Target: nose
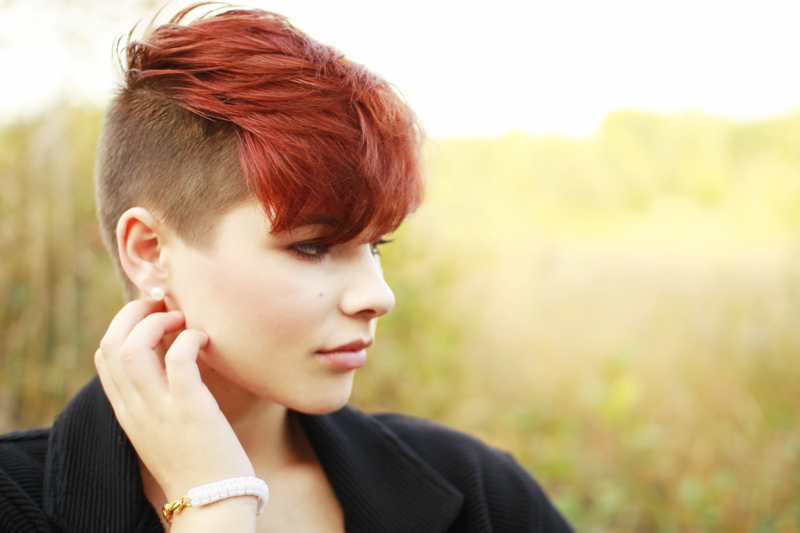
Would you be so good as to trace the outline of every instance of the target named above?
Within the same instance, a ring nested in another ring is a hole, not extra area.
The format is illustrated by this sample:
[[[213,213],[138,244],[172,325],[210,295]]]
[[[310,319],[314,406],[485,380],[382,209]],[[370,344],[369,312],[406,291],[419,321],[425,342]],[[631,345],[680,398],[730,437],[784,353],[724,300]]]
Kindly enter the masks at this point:
[[[371,246],[367,244],[358,247],[359,253],[354,254],[353,260],[349,262],[346,274],[346,284],[340,300],[340,309],[346,315],[368,319],[379,318],[389,313],[395,305],[395,298],[392,291],[384,279],[383,274],[378,258],[372,254]]]

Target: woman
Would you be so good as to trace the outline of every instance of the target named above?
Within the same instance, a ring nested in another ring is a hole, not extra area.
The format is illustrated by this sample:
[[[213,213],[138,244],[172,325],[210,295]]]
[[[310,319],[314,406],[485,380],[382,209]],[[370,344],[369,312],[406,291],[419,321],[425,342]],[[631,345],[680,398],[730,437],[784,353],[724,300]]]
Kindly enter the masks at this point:
[[[364,364],[378,318],[391,311],[395,299],[382,277],[377,247],[419,203],[423,194],[419,168],[420,129],[413,113],[385,80],[293,28],[284,17],[256,10],[226,10],[184,22],[194,10],[189,7],[127,48],[126,83],[107,110],[96,168],[98,212],[105,240],[130,300],[112,322],[94,358],[99,376],[70,403],[52,428],[0,437],[0,531],[160,531],[312,532],[570,531],[534,481],[508,456],[459,433],[423,421],[395,415],[370,416],[346,406],[355,370]]]

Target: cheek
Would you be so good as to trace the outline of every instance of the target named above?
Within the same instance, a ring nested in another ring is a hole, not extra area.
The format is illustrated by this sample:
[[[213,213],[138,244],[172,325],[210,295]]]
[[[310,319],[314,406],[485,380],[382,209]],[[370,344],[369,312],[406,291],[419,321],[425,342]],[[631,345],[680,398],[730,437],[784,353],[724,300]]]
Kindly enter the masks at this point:
[[[214,341],[238,345],[246,342],[252,345],[266,344],[274,346],[292,344],[306,340],[331,310],[331,301],[323,295],[330,293],[325,284],[326,278],[305,271],[304,264],[296,268],[279,261],[269,267],[241,262],[234,269],[229,265],[209,265],[203,269],[204,285],[210,289],[204,298],[206,309],[202,312],[204,329]]]

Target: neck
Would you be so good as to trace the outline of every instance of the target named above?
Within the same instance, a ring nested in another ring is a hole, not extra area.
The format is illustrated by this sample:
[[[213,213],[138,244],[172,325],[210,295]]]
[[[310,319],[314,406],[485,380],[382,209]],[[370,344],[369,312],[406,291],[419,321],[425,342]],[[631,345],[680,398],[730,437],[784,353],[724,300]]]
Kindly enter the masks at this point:
[[[306,460],[313,456],[313,452],[298,421],[285,406],[263,399],[248,391],[224,377],[198,359],[198,363],[203,381],[217,401],[221,411],[227,418],[249,458],[258,476],[268,480],[277,471],[290,464]]]
[[[248,391],[221,375],[198,357],[197,362],[203,382],[215,398],[220,409],[227,419],[242,445],[259,477],[265,478],[290,463],[313,460],[314,452],[300,424],[285,406],[263,399]],[[165,336],[157,351],[162,358],[180,332],[176,332]]]
[[[204,383],[217,401],[219,407],[231,425],[253,466],[256,476],[265,480],[269,484],[284,467],[316,461],[313,449],[307,439],[299,422],[285,406],[263,399],[245,390],[222,376],[198,359],[198,366]],[[139,459],[140,471],[146,496],[157,510],[166,500],[166,496],[144,463]]]

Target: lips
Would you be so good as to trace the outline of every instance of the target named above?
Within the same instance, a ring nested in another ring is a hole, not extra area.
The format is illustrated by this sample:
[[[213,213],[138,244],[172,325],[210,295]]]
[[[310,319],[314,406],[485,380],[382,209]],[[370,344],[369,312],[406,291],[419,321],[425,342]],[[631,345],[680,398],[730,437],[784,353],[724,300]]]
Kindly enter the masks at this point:
[[[366,360],[366,349],[373,344],[372,338],[367,340],[357,340],[337,347],[330,350],[320,350],[315,353],[320,356],[329,364],[337,368],[344,370],[353,370],[359,368],[365,364]]]
[[[357,340],[340,346],[329,350],[319,350],[315,353],[320,354],[327,354],[341,352],[354,351],[358,351],[363,350],[369,347],[373,344],[372,338],[367,340]]]

